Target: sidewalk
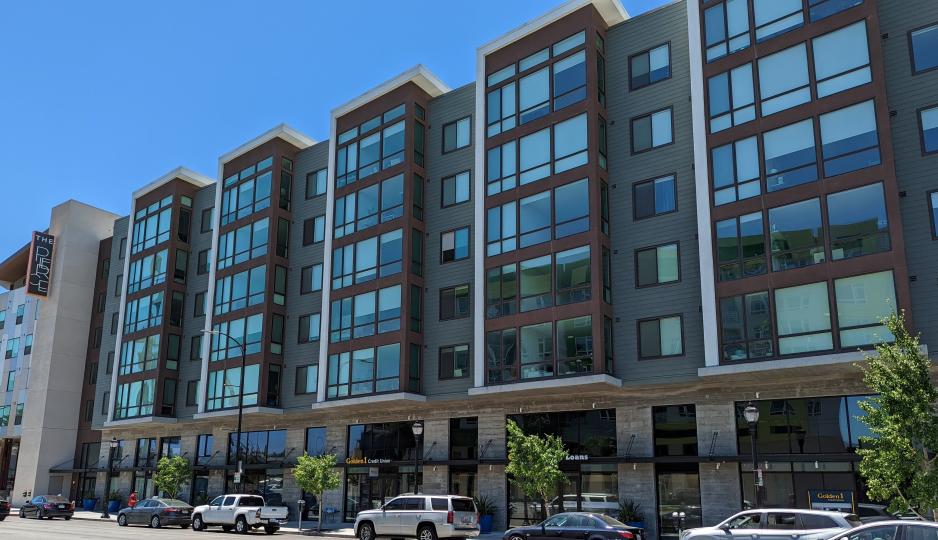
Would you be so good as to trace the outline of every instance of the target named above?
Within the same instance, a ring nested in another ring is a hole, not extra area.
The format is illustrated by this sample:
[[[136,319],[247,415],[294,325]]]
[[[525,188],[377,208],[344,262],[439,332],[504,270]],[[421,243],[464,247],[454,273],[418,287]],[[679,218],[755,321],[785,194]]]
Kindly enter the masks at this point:
[[[280,533],[291,534],[300,534],[310,536],[337,538],[346,538],[350,539],[355,537],[354,531],[349,523],[336,523],[337,528],[325,528],[319,533],[316,532],[316,525],[315,521],[303,521],[303,531],[298,530],[298,523],[295,519],[283,525],[280,529]],[[101,518],[101,512],[91,512],[79,509],[74,512],[73,518],[78,520],[99,521],[108,521]],[[480,540],[500,540],[503,535],[503,531],[498,531],[486,534],[482,534],[477,537]],[[112,513],[110,517],[109,521],[114,522],[116,527],[116,513]],[[11,511],[11,516],[17,516],[19,509],[14,507]]]

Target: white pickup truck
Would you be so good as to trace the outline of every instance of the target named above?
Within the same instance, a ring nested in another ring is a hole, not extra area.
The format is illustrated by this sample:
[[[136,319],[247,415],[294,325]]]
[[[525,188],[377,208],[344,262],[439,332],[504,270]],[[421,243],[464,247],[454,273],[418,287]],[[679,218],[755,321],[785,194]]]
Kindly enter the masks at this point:
[[[251,529],[257,529],[262,527],[267,534],[273,534],[279,529],[282,522],[286,521],[288,514],[287,506],[267,506],[262,496],[241,494],[229,494],[216,497],[209,504],[197,506],[192,512],[192,528],[196,531],[203,531],[207,526],[219,525],[226,531],[234,530],[239,533],[246,534]]]

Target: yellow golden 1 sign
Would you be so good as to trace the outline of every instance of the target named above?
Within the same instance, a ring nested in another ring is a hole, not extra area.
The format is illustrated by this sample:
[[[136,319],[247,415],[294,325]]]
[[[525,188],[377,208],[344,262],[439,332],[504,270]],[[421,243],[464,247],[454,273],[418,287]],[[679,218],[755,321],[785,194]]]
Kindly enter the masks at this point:
[[[51,280],[53,247],[55,240],[54,236],[42,232],[34,231],[29,254],[27,273],[27,294],[42,297],[47,297]]]

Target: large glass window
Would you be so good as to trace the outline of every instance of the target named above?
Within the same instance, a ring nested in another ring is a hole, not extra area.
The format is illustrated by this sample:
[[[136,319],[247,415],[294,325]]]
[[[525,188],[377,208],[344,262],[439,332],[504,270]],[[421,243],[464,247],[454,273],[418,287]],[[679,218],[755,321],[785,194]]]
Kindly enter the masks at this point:
[[[550,78],[549,69],[545,68],[536,72],[521,78],[519,82],[519,100],[520,124],[524,124],[544,116],[550,112]]]
[[[520,262],[520,289],[521,293],[520,308],[521,312],[536,310],[552,306],[551,285],[551,255],[540,257]]]
[[[129,272],[129,277],[127,287],[127,294],[131,294],[149,287],[163,283],[166,278],[168,250],[165,249],[136,260],[130,263]],[[119,286],[120,282],[118,280],[118,294],[115,296],[119,296]]]
[[[729,71],[719,74],[708,79],[708,86],[710,131],[714,133],[754,120],[756,116],[755,112],[752,68],[752,64],[746,64]]]
[[[913,72],[918,73],[933,69],[938,68],[938,23],[927,27],[916,30],[910,32],[910,39],[912,58]]]
[[[828,195],[827,200],[831,255],[833,260],[855,257],[890,250],[890,243],[883,187],[882,183],[878,183]]]
[[[152,293],[154,294],[129,301],[126,304],[124,326],[123,330],[125,334],[131,333],[162,324],[164,312],[164,292]]]
[[[557,253],[555,257],[556,273],[556,305],[562,305],[579,302],[588,301],[591,297],[590,250],[589,245]]]
[[[774,356],[774,344],[768,292],[764,291],[720,299],[720,313],[722,356],[723,360],[730,361],[765,358]]]
[[[862,4],[863,0],[809,0],[809,6],[810,18],[812,22],[822,19],[854,6]]]
[[[551,191],[546,191],[522,199],[519,203],[519,213],[520,247],[522,248],[551,240]]]
[[[764,166],[766,177],[766,186],[768,191],[776,191],[802,184],[816,181],[818,177],[817,161],[813,123],[811,118],[803,121],[767,132],[763,134],[764,154]]]
[[[270,206],[272,171],[268,171],[225,190],[223,193],[221,206],[222,210],[221,217],[221,225],[226,225],[240,219],[267,208]],[[229,182],[226,181],[226,189]]]
[[[874,102],[871,100],[829,113],[820,116],[820,124],[825,176],[834,176],[880,164],[880,155]]]
[[[677,356],[683,354],[682,333],[682,324],[680,315],[639,321],[638,325],[639,337],[639,358],[646,359],[671,356]]]
[[[686,404],[682,405],[658,406],[652,408],[655,457],[672,456],[698,456],[698,450],[696,408],[694,404]]]
[[[119,360],[119,375],[127,375],[155,369],[158,367],[160,353],[160,344],[161,338],[160,334],[157,334],[133,340],[129,340],[122,343],[120,359]]]
[[[565,320],[557,320],[556,325],[557,371],[559,375],[565,375],[579,373],[588,373],[593,371],[593,345],[591,316],[583,316]]]
[[[375,348],[369,348],[329,355],[327,387],[327,397],[331,399],[357,395],[395,391],[400,388],[400,343],[396,343]]]
[[[669,213],[675,211],[677,206],[675,187],[675,178],[672,174],[667,176],[637,183],[633,187],[634,214],[636,220]]]
[[[207,400],[206,405],[208,410],[216,410],[238,407],[238,398],[241,387],[241,366],[237,367],[210,372],[207,387]],[[258,404],[259,364],[246,366],[244,374],[244,392],[241,399],[244,406],[254,405]]]
[[[519,158],[520,184],[522,185],[545,178],[550,175],[550,162],[551,156],[550,137],[550,129],[547,128],[521,138],[519,142]]]
[[[750,46],[748,0],[727,0],[707,9],[704,13],[705,29],[706,58],[708,62],[746,48]]]
[[[554,375],[552,322],[520,327],[520,349],[521,379],[548,377]]]
[[[714,205],[720,205],[757,196],[761,193],[759,158],[757,138],[754,136],[712,149],[711,153],[713,173]]]
[[[588,180],[584,179],[555,188],[554,204],[555,226],[554,237],[558,239],[589,230],[589,199]],[[522,220],[524,217],[524,206],[522,206]],[[522,235],[522,247],[524,247],[524,235]]]
[[[224,277],[217,280],[214,298],[214,314],[219,315],[247,307],[259,304],[264,301],[266,281],[266,266],[260,266],[229,276]]]
[[[269,218],[264,218],[253,223],[245,225],[233,231],[228,232],[219,236],[218,245],[218,270],[262,256],[266,255],[269,241]]]
[[[553,90],[554,110],[556,111],[583,100],[586,96],[586,51],[582,50],[558,61],[552,65],[553,77]]]
[[[938,106],[920,110],[919,117],[921,133],[922,147],[923,153],[928,154],[938,152]]]
[[[554,127],[554,173],[557,174],[588,163],[588,154],[587,150],[588,144],[587,116],[585,113],[568,120],[558,123]],[[524,173],[522,173],[522,184],[526,183]]]
[[[139,209],[135,214],[134,219],[131,249],[132,254],[148,249],[169,239],[172,215],[172,195],[153,203],[147,207]]]
[[[512,381],[516,379],[517,346],[516,341],[517,330],[512,328],[502,330],[486,332],[486,357],[487,375],[486,379],[489,384],[495,384]]]
[[[823,239],[823,230],[819,199],[811,199],[769,210],[769,225],[772,250],[772,270],[779,271],[804,267],[823,262],[825,258]]]
[[[894,280],[892,270],[834,280],[834,290],[836,299],[840,344],[841,348],[855,347],[893,341],[894,337],[880,321],[885,317],[896,312],[896,304]]]
[[[806,44],[803,43],[759,59],[758,64],[762,115],[767,116],[775,113],[810,101],[811,97],[809,82]]]
[[[631,123],[632,131],[632,153],[637,153],[672,143],[672,113],[671,108],[632,119]]]
[[[762,41],[804,25],[804,16],[802,10],[802,0],[753,0],[754,16],[757,41]]]
[[[775,306],[777,331],[779,338],[779,353],[783,355],[829,350],[833,348],[828,291],[828,283],[820,282],[775,290]]]
[[[516,187],[517,160],[516,153],[517,145],[516,141],[510,141],[502,145],[488,150],[487,155],[487,195],[493,195]]]
[[[866,21],[861,21],[816,38],[812,42],[817,92],[819,99],[841,91],[868,83],[872,81],[867,34]]]
[[[114,419],[120,419],[151,415],[153,412],[153,403],[155,383],[155,379],[147,379],[118,385],[115,406]],[[18,404],[19,409],[22,404]]]
[[[214,361],[240,357],[243,354],[249,355],[259,353],[261,349],[261,340],[263,329],[263,314],[259,313],[247,317],[214,324],[212,329],[221,334],[212,334],[210,360]],[[234,337],[239,343],[232,341],[228,336]]]
[[[491,256],[515,250],[517,246],[517,204],[514,200],[499,206],[489,208],[487,212],[487,255]]]
[[[717,241],[718,277],[720,281],[733,280],[763,274],[767,271],[763,216],[761,212],[757,212],[717,222],[715,226]]]
[[[487,135],[492,136],[515,127],[516,123],[516,83],[512,82],[489,92],[487,98]],[[514,65],[510,66],[513,71]]]
[[[486,318],[495,318],[512,314],[517,312],[517,268],[515,263],[489,269],[486,273]]]
[[[642,52],[630,57],[630,89],[636,90],[660,81],[667,79],[671,76],[670,65],[670,44],[665,44],[646,51]]]
[[[679,280],[678,244],[674,243],[640,250],[636,251],[636,282],[638,287],[657,285],[675,282]]]

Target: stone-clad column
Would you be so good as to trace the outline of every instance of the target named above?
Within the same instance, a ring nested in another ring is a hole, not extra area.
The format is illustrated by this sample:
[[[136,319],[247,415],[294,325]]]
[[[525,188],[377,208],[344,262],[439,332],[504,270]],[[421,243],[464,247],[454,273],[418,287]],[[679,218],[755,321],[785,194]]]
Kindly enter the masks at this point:
[[[648,538],[657,538],[658,531],[657,522],[657,504],[655,482],[655,468],[653,463],[619,463],[618,471],[619,501],[624,502],[630,500],[640,505],[644,518],[644,525]],[[653,433],[653,423],[651,406],[625,406],[616,408],[617,453],[621,457],[646,458],[654,456]]]
[[[700,486],[703,526],[714,525],[733,514],[741,510],[741,492],[739,466],[734,462],[723,463],[718,460],[700,463]],[[712,451],[713,457],[726,456],[735,456],[737,452],[735,407],[733,402],[722,402],[718,403],[697,403],[696,410],[698,437],[698,449],[701,457],[710,457]]]
[[[507,490],[507,482],[504,465],[486,464],[480,464],[478,467],[477,480],[479,497],[489,497],[499,509],[494,517],[493,526],[493,530],[503,530],[507,528],[507,517],[506,510],[508,501]]]
[[[444,465],[434,465],[433,461],[446,461],[449,457],[449,419],[424,420],[423,449],[423,459],[425,463],[422,467],[422,482],[420,488],[422,493],[433,494],[446,494],[448,490],[448,467]]]

